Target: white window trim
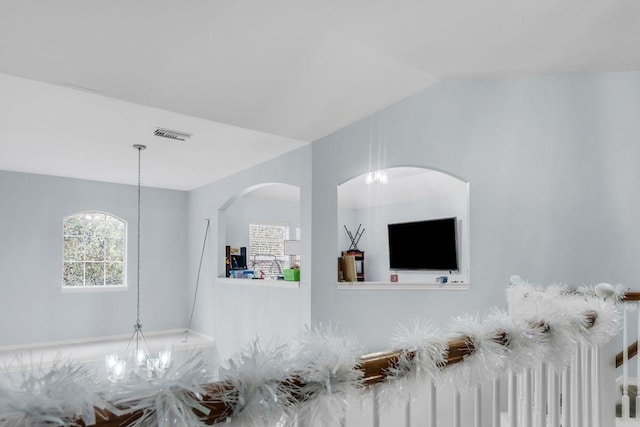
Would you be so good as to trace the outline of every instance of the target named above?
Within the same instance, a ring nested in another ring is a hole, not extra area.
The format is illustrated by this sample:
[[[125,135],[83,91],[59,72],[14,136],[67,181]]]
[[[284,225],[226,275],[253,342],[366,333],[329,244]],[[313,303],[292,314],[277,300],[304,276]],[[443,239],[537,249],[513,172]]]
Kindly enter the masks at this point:
[[[70,286],[66,286],[62,285],[61,289],[62,293],[80,293],[103,292],[125,292],[129,291],[129,287],[127,285],[89,286],[75,286],[77,287]]]

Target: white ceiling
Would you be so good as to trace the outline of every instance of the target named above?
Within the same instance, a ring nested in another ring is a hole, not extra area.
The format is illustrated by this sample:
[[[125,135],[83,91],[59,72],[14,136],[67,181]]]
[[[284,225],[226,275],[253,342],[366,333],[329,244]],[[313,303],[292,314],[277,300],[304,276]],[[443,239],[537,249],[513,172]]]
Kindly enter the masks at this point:
[[[640,3],[636,0],[539,0],[532,2],[488,0],[417,1],[363,0],[340,1],[260,0],[109,0],[0,0],[0,129],[0,169],[128,183],[136,183],[134,142],[150,145],[143,155],[145,185],[186,190],[198,187],[315,140],[444,79],[631,70],[640,70]],[[188,143],[171,143],[150,135],[157,126],[196,134]]]

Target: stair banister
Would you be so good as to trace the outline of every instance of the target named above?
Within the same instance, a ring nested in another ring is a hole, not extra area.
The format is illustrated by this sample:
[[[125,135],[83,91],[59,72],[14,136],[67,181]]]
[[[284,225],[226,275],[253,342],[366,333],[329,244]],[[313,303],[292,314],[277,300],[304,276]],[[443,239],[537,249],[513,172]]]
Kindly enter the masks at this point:
[[[386,381],[389,374],[389,368],[397,366],[401,357],[411,360],[417,355],[414,350],[399,349],[391,351],[361,356],[357,369],[361,371],[364,385],[369,386]],[[232,404],[222,401],[221,396],[234,392],[233,386],[223,381],[202,386],[206,394],[199,400],[201,404],[211,412],[206,416],[196,410],[193,411],[209,424],[222,422],[232,415],[233,409]],[[449,340],[447,344],[448,351],[442,364],[442,368],[462,362],[476,351],[476,345],[472,336],[462,335]],[[518,419],[518,413],[522,413],[523,423],[512,422],[511,426],[533,427],[532,412],[532,373],[530,367],[524,370],[524,392],[527,403],[518,411],[510,405],[509,419],[514,421]],[[98,427],[113,427],[131,424],[142,415],[139,411],[122,415],[118,415],[96,408],[97,421],[94,425]],[[539,424],[546,412],[544,390],[547,379],[544,371],[537,388],[543,393],[540,397],[540,407],[537,420]],[[459,410],[460,393],[456,390],[454,397],[454,415],[455,425],[459,426],[461,422]],[[550,333],[551,329],[546,323],[529,324],[532,331],[545,334]],[[501,345],[508,345],[509,337],[507,331],[498,331],[493,341]],[[584,312],[585,325],[588,329],[593,326],[597,320],[597,314],[593,312]],[[509,395],[513,396],[516,389],[515,373],[509,373]],[[286,382],[279,383],[284,387],[292,387],[301,385],[300,377],[294,377]],[[480,418],[480,396],[476,389],[476,421]],[[430,399],[432,406],[435,406],[435,387],[430,383]],[[569,370],[565,370],[567,378],[563,378],[563,388],[570,384]],[[563,427],[571,427],[571,422],[565,422],[565,416],[569,416],[568,411],[563,411]],[[435,427],[435,416],[430,416],[430,427]],[[567,389],[567,403],[572,402]],[[85,425],[79,417],[77,421],[79,425]],[[299,402],[306,396],[299,396]],[[578,427],[583,425],[574,424]]]

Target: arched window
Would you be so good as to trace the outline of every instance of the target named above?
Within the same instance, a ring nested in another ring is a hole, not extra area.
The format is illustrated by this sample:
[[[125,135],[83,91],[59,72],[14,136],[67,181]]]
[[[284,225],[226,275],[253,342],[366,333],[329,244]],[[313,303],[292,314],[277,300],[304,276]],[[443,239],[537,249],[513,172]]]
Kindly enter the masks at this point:
[[[63,237],[64,241],[63,254],[63,288],[120,287],[126,287],[126,267],[125,263],[126,247],[126,222],[114,216],[101,212],[85,211],[63,218]]]

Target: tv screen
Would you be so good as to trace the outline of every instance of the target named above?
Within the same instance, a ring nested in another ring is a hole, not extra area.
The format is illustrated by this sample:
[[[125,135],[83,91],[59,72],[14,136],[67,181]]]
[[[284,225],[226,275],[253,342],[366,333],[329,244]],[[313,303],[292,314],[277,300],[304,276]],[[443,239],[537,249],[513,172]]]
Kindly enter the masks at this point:
[[[456,238],[456,225],[457,219],[455,217],[413,222],[388,224],[390,270],[458,270],[458,264]]]

